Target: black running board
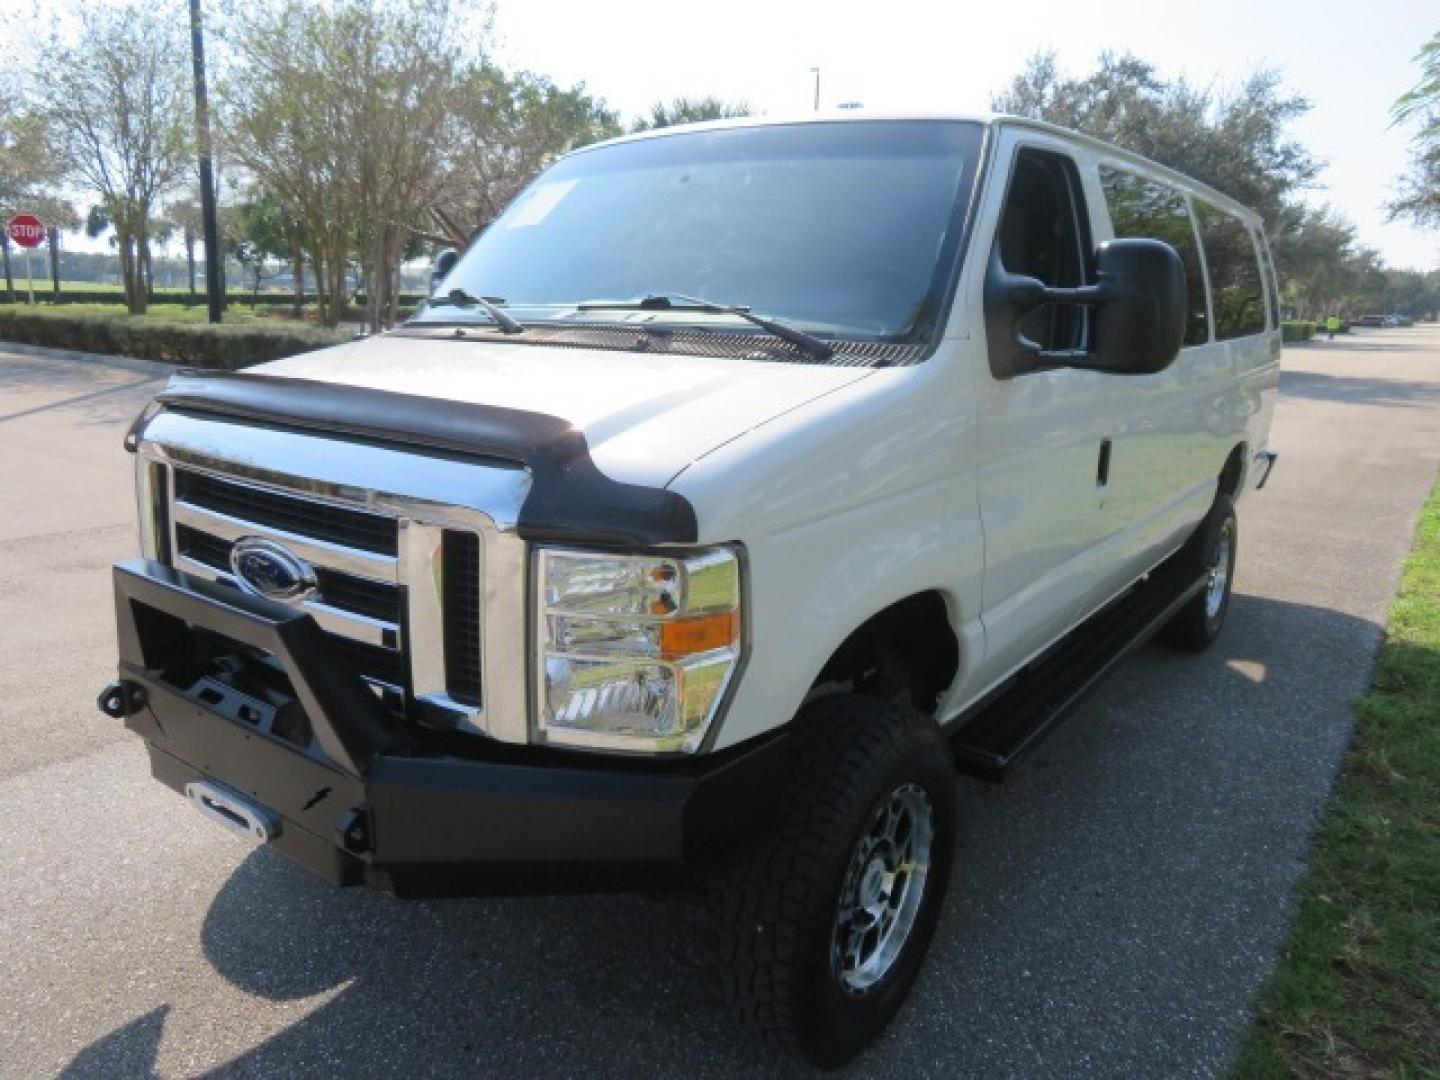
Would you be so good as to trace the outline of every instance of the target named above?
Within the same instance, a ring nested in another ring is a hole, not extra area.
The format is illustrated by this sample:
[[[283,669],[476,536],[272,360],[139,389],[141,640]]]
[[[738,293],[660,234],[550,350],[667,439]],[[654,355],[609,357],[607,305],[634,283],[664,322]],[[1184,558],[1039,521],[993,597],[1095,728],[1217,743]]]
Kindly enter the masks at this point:
[[[1207,584],[1206,576],[1194,577],[1188,545],[1120,599],[1075,628],[1058,647],[1017,674],[961,717],[951,739],[958,771],[996,782],[1022,757],[1037,746],[1075,706],[1079,704],[1127,654],[1147,640]]]

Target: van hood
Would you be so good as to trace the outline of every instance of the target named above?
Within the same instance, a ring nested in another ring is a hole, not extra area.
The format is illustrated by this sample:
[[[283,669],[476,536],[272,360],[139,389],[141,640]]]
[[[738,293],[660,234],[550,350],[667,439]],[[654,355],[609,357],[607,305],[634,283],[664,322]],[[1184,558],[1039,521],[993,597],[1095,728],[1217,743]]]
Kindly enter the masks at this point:
[[[662,488],[691,463],[721,445],[805,403],[874,374],[867,368],[610,351],[388,334],[257,366],[249,371],[277,377],[306,379],[466,403],[530,411],[560,418],[583,433],[596,466],[614,480]]]

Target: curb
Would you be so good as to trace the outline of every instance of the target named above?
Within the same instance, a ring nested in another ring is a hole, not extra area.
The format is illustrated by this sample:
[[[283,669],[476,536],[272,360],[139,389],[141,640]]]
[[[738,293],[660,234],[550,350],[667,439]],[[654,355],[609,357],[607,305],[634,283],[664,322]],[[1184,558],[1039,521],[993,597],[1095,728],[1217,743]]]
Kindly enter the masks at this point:
[[[0,354],[7,353],[58,360],[107,366],[159,376],[168,376],[180,370],[181,365],[172,364],[113,354],[101,354],[39,346],[0,339]]]

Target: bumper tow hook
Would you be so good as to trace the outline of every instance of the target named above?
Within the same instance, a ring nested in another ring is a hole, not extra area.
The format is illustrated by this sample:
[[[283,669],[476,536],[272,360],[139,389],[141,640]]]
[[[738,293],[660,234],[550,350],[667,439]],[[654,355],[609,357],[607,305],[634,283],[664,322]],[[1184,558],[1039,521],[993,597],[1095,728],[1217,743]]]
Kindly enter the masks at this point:
[[[137,684],[123,681],[109,683],[97,697],[97,705],[101,712],[114,719],[123,719],[137,712],[146,705],[146,695],[144,689]]]
[[[371,841],[368,816],[363,808],[355,807],[347,811],[341,818],[337,826],[336,832],[339,845],[346,851],[357,856],[371,850]]]

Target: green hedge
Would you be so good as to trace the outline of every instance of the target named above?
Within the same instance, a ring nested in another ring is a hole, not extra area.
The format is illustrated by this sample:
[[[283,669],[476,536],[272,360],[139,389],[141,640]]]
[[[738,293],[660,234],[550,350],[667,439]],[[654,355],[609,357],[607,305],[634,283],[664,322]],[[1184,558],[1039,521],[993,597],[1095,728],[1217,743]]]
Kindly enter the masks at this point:
[[[66,314],[0,311],[0,339],[50,347],[126,356],[206,368],[236,369],[342,342],[354,337],[351,331],[258,322],[214,326],[203,323],[181,323],[121,315]]]
[[[1283,342],[1300,342],[1308,340],[1314,336],[1317,330],[1317,324],[1312,321],[1285,321],[1281,323],[1282,337]]]
[[[47,284],[43,291],[37,283],[35,297],[38,303],[63,305],[80,303],[87,304],[100,303],[120,306],[124,304],[123,292],[116,290],[82,289],[64,288],[56,298]],[[246,291],[232,291],[227,296],[228,303],[250,305],[252,300],[260,305],[289,306],[295,301],[292,293],[262,292],[256,295]],[[189,306],[203,306],[208,302],[203,292],[193,296],[184,291],[156,290],[151,303],[178,304]],[[28,295],[23,285],[15,289],[16,301],[23,301]],[[306,294],[305,303],[314,303],[314,294]],[[5,299],[0,288],[0,300]]]
[[[34,297],[39,304],[54,305],[81,304],[101,304],[124,305],[123,293],[115,289],[89,289],[66,287],[57,296],[52,292],[48,280],[43,286],[37,280]],[[235,305],[293,306],[295,295],[291,292],[261,292],[257,294],[242,290],[234,290],[227,293],[227,303]],[[156,304],[180,304],[186,306],[204,306],[208,301],[203,291],[194,295],[180,289],[157,289],[151,301]],[[413,310],[425,297],[425,293],[400,293],[400,311]],[[28,294],[22,282],[14,291],[15,302],[23,302]],[[350,298],[351,306],[364,307],[365,295],[361,293]],[[302,302],[308,305],[316,303],[316,294],[307,292]],[[0,286],[0,302],[7,302],[4,290]]]

